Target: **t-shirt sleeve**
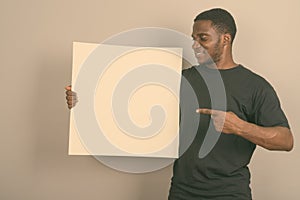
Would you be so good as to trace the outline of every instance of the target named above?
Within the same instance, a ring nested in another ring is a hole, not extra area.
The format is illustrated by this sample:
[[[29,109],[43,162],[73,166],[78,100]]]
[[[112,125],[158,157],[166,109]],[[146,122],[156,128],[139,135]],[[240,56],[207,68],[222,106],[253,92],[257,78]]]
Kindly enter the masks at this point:
[[[254,117],[257,125],[259,125],[265,127],[283,126],[284,127],[290,128],[288,121],[281,107],[279,99],[273,87],[267,82],[265,82],[262,86],[258,87],[257,90],[256,94],[254,98]]]

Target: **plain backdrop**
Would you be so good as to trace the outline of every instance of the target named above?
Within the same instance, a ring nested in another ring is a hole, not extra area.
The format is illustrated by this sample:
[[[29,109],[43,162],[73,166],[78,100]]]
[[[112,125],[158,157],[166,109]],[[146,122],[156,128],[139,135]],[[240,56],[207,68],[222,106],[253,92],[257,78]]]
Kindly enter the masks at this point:
[[[214,7],[222,7],[229,10],[234,15],[238,27],[238,31],[234,46],[234,54],[235,60],[261,75],[271,82],[279,96],[284,110],[289,120],[295,139],[295,149],[291,152],[271,152],[258,147],[254,155],[250,166],[252,174],[251,183],[254,200],[271,200],[296,200],[300,198],[299,184],[300,172],[299,141],[297,140],[300,129],[298,116],[300,112],[299,69],[300,1],[296,0],[275,1],[193,0],[178,1],[174,0],[92,0],[83,1],[59,0],[24,1],[10,0],[0,0],[0,91],[1,96],[0,113],[1,153],[0,174],[0,200],[50,200],[54,199],[91,200],[97,199],[114,200],[163,200],[167,198],[172,170],[171,166],[155,172],[144,174],[128,174],[108,168],[90,156],[68,156],[68,137],[69,113],[65,101],[64,87],[71,82],[72,52],[72,42],[77,41],[99,43],[110,36],[129,29],[149,26],[169,28],[190,35],[194,17],[201,11]]]

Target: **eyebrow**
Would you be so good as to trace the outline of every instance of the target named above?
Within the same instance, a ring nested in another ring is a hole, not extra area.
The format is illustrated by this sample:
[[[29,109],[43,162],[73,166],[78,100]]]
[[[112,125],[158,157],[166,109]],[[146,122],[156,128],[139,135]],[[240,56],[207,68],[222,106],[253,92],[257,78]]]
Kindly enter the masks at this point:
[[[209,36],[209,34],[207,33],[199,33],[195,35],[197,36],[201,36],[206,35],[204,36]],[[194,38],[194,35],[192,33],[191,37]]]

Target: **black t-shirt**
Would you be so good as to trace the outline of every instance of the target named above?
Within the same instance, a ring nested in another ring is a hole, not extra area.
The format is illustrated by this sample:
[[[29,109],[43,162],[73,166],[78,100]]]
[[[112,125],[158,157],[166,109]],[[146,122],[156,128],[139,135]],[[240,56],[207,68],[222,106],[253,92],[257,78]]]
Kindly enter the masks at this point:
[[[180,158],[174,162],[173,176],[169,196],[170,200],[197,200],[201,199],[208,200],[247,200],[252,199],[251,195],[250,182],[250,173],[247,166],[257,145],[239,136],[232,134],[221,134],[217,142],[210,152],[204,158],[199,158],[198,154],[206,134],[215,134],[207,131],[210,123],[212,123],[209,115],[200,115],[199,126],[195,137],[192,143]],[[277,96],[271,85],[263,78],[240,65],[236,67],[225,70],[210,69],[203,66],[198,66],[183,70],[183,77],[189,82],[196,94],[200,108],[211,108],[214,101],[211,97],[213,86],[206,85],[208,78],[215,73],[219,73],[224,84],[226,104],[225,111],[232,111],[239,117],[244,120],[264,127],[279,126],[289,127],[288,122],[282,110]],[[214,109],[224,109],[223,107],[218,105],[218,100],[214,105]],[[186,134],[183,130],[182,135]],[[214,98],[218,98],[217,94]]]

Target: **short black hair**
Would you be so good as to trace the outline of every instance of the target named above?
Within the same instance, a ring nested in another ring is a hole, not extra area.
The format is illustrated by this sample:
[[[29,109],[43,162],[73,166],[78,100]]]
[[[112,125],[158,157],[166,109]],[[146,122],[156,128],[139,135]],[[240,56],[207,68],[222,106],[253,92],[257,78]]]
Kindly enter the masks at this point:
[[[225,34],[223,33],[228,33],[230,34],[232,39],[231,43],[232,43],[235,37],[237,29],[236,26],[235,21],[232,15],[227,11],[223,9],[219,8],[215,8],[203,12],[196,16],[195,20],[194,18],[194,22],[195,22],[199,20],[209,20],[212,22],[212,26],[220,33]]]

